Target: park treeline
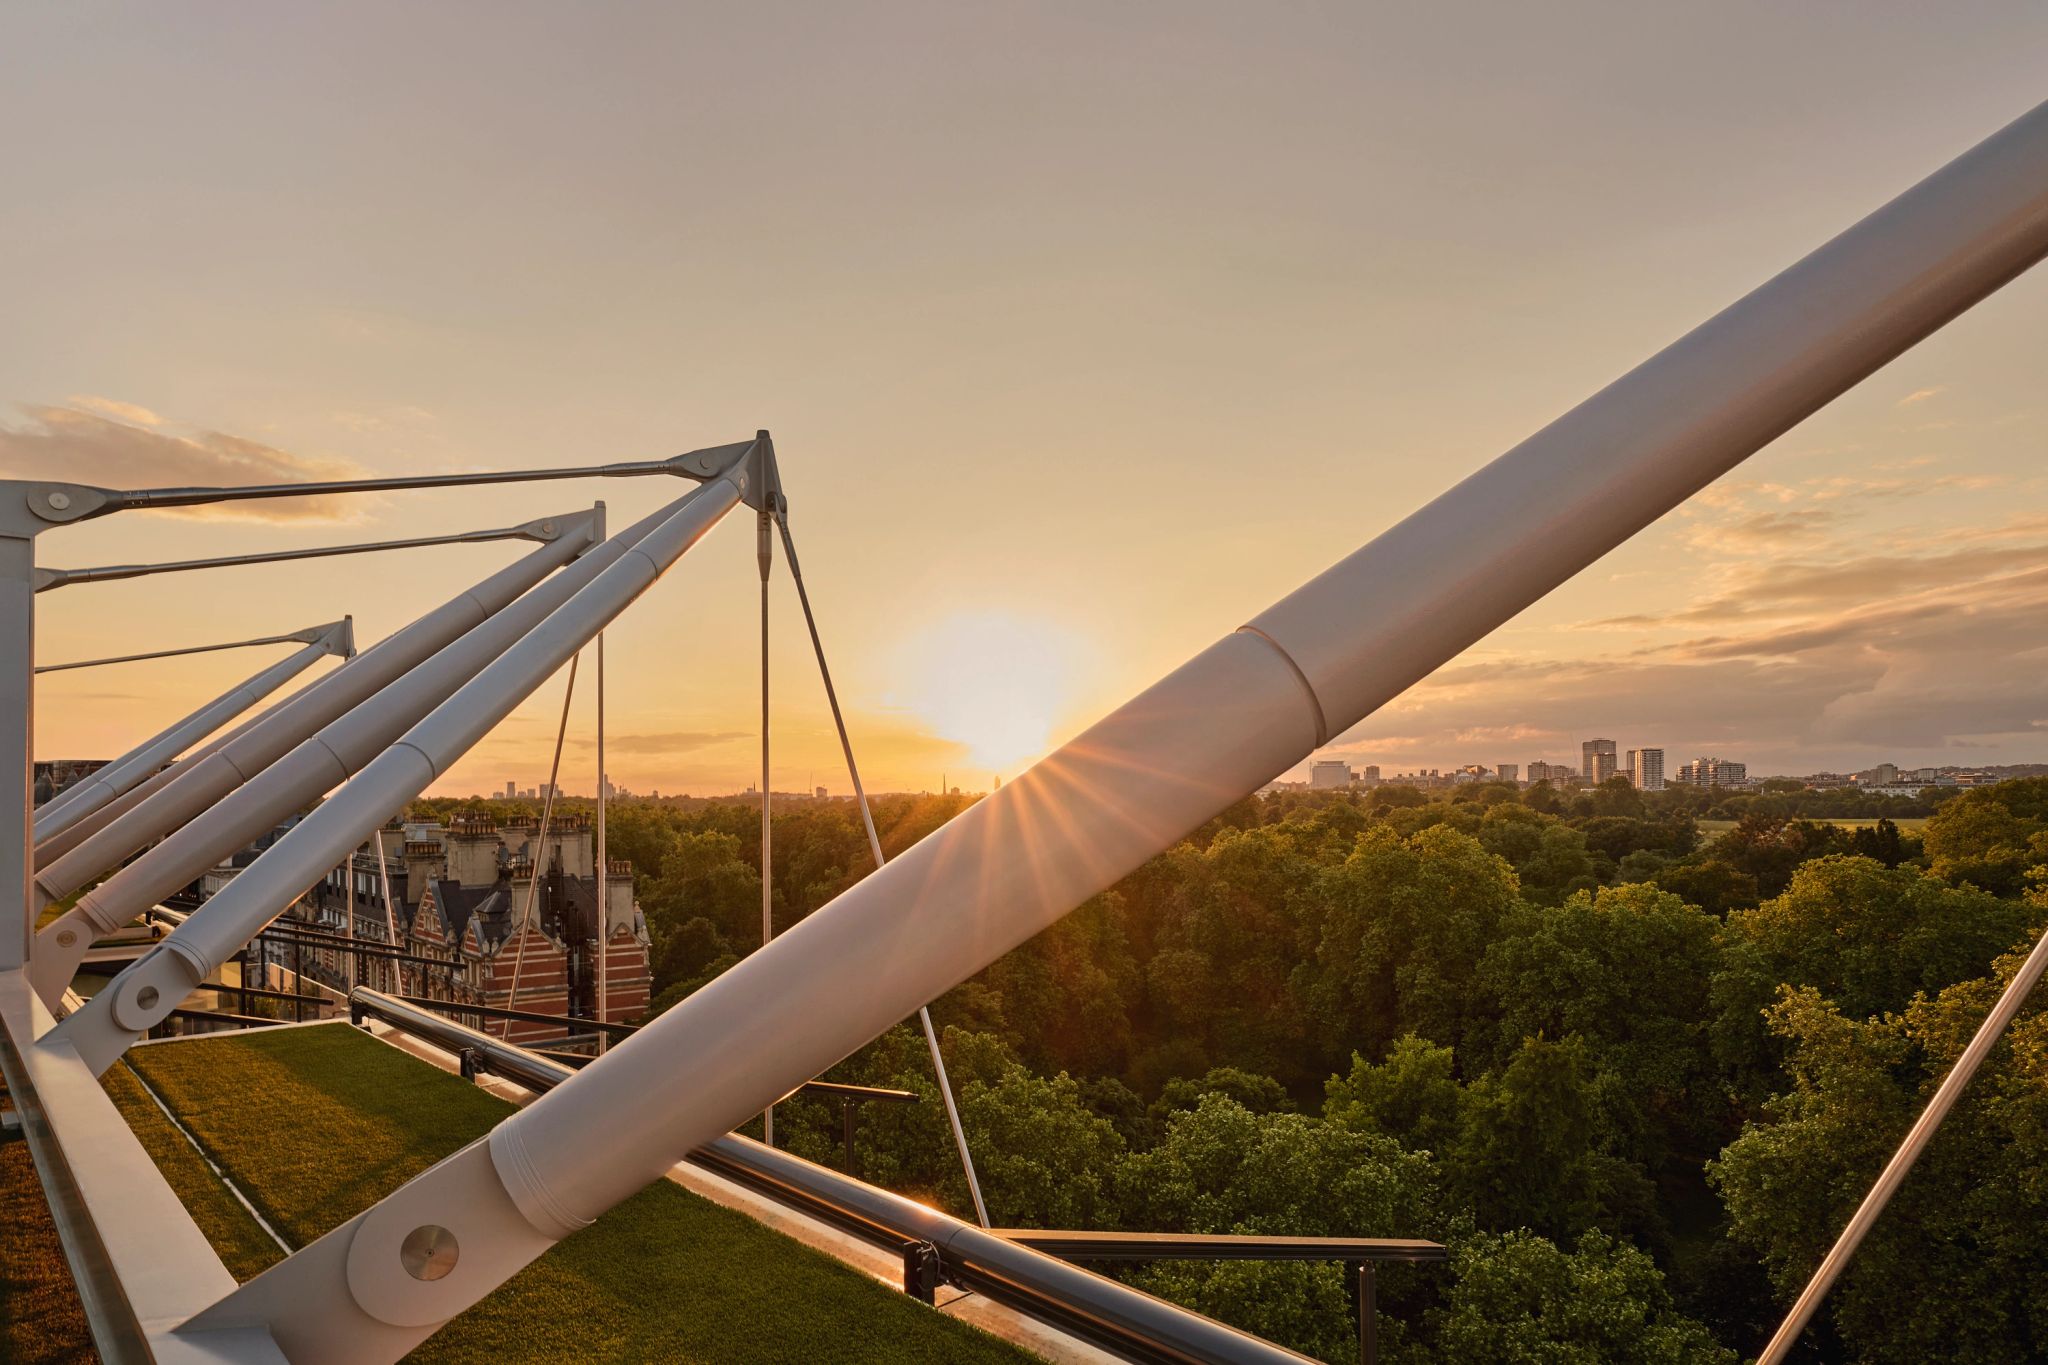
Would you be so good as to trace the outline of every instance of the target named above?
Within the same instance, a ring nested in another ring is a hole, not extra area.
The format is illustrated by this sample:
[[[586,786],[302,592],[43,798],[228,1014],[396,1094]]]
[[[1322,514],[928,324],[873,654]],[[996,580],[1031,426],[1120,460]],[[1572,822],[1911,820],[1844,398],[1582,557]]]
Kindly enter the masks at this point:
[[[1248,798],[933,1005],[992,1218],[997,1225],[1434,1238],[1451,1247],[1450,1263],[1381,1272],[1388,1361],[1732,1361],[1757,1351],[2048,918],[2048,778],[1961,791],[1938,803],[1822,792],[1636,792],[1621,780],[1586,793],[1482,785],[1430,795],[1407,787]],[[1838,1287],[1809,1341],[1812,1360],[1993,1362],[2048,1358],[2048,1019],[2023,1012]],[[615,804],[608,820],[613,855],[631,858],[654,945],[658,1013],[759,945],[758,804],[735,800]],[[1181,1262],[1120,1270],[1133,1283],[1328,1361],[1355,1359],[1355,1325],[1338,1265]],[[972,1216],[921,1037],[906,1024],[845,1060],[828,1078],[915,1090],[925,1104],[867,1106],[856,1137],[862,1176]],[[775,812],[775,920],[785,929],[867,874],[870,856],[856,808],[847,801],[802,801]],[[963,798],[890,796],[874,806],[886,852],[898,854],[969,804]],[[798,1099],[778,1109],[778,1142],[817,1161],[841,1162],[839,1110]],[[764,1008],[831,1009],[825,999],[763,1002]]]

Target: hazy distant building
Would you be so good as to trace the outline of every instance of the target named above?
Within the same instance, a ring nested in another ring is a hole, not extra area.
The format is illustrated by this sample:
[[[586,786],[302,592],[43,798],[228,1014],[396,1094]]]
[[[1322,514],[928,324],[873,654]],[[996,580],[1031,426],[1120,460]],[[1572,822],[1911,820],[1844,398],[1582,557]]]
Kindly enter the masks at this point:
[[[1665,789],[1664,751],[1660,748],[1642,748],[1628,751],[1626,774],[1639,791],[1660,791]]]
[[[1679,784],[1702,787],[1731,787],[1747,785],[1746,763],[1702,756],[1681,766],[1675,779]]]
[[[1375,786],[1381,782],[1381,768],[1377,765],[1366,765],[1358,770],[1357,779],[1362,785]]]
[[[1496,769],[1498,780],[1508,783],[1517,783],[1519,779],[1519,765],[1512,763],[1502,763],[1497,765]]]
[[[1558,785],[1577,780],[1579,776],[1578,771],[1566,765],[1549,763],[1541,760],[1535,760],[1528,765],[1528,782],[1547,781]]]
[[[1856,776],[1860,784],[1868,786],[1887,786],[1897,784],[1900,780],[1900,771],[1894,763],[1884,762],[1875,765],[1870,769]]]
[[[74,759],[70,760],[36,760],[32,767],[32,787],[33,801],[38,804],[48,801],[106,764],[108,759]]]
[[[1594,738],[1582,742],[1582,755],[1581,776],[1588,784],[1597,785],[1616,774],[1617,743],[1611,739]]]
[[[1349,764],[1341,760],[1316,760],[1312,766],[1309,785],[1314,789],[1335,789],[1348,787],[1355,781],[1355,775]]]

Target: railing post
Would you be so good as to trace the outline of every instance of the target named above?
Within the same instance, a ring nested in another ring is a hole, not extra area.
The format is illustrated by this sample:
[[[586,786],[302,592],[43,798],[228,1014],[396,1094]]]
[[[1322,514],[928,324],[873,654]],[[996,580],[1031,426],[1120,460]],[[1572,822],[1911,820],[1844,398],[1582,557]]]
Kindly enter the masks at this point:
[[[927,1241],[910,1241],[904,1245],[904,1293],[928,1305],[936,1305],[936,1292],[942,1280],[942,1260],[936,1245]]]
[[[850,1097],[841,1097],[842,1136],[844,1153],[844,1170],[849,1177],[859,1178],[856,1163],[855,1132],[856,1123],[855,1101]]]
[[[1370,1260],[1357,1263],[1353,1291],[1357,1310],[1358,1332],[1361,1365],[1376,1365],[1378,1354],[1375,1265]]]

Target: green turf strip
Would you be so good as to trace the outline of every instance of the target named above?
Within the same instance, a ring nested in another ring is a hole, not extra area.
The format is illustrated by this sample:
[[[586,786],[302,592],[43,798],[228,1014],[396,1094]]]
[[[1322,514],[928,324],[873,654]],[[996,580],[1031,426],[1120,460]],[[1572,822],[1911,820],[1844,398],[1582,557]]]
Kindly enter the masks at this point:
[[[1022,1362],[1031,1356],[875,1283],[857,1272],[669,1182],[658,1182],[564,1242],[433,1337],[410,1358],[418,1361],[909,1362]],[[128,1054],[136,1069],[270,1223],[296,1247],[321,1235],[491,1128],[512,1106],[342,1023],[142,1047]],[[241,1227],[203,1197],[194,1214],[232,1269],[246,1275],[267,1239],[231,1200]],[[183,1198],[199,1178],[144,1138]],[[123,1107],[142,1131],[149,1116],[139,1089]],[[180,1136],[155,1113],[161,1131]]]
[[[0,1228],[0,1360],[10,1365],[95,1365],[99,1358],[91,1346],[89,1331],[27,1144],[19,1132],[0,1132],[0,1209],[5,1211]]]

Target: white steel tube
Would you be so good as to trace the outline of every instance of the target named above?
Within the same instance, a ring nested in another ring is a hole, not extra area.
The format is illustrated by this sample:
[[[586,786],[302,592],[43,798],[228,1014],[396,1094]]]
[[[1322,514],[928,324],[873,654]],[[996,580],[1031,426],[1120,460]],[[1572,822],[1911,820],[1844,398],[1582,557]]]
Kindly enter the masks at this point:
[[[307,688],[158,790],[153,796],[35,872],[32,913],[74,891],[169,830],[176,828],[290,751],[294,746],[511,602],[597,541],[592,513],[585,511],[562,518],[564,533],[383,640]]]
[[[38,843],[64,831],[94,811],[133,788],[173,759],[303,671],[319,658],[332,653],[346,658],[353,651],[352,634],[346,619],[323,628],[315,640],[288,657],[271,664],[120,756],[35,811],[34,836]]]
[[[1363,717],[2048,252],[2048,104],[2020,119],[1620,379],[1181,668],[690,997],[473,1145],[239,1290],[197,1322],[263,1319],[296,1362],[394,1359],[547,1248],[657,1177],[674,1162],[1017,945]],[[400,1268],[403,1239],[430,1225],[462,1247],[454,1273],[427,1284]],[[830,1008],[772,1008],[788,1000],[830,1002]]]
[[[607,540],[304,741],[96,887],[39,933],[30,977],[46,1002],[61,995],[96,935],[110,933],[271,828],[282,813],[303,808],[348,779],[417,722],[628,551],[687,499],[680,500]],[[396,914],[386,897],[387,928],[397,948]],[[211,913],[206,905],[194,917]]]
[[[165,1017],[192,988],[212,974],[329,869],[485,735],[638,596],[740,499],[739,471],[704,484],[649,533],[394,742],[145,956],[119,975],[57,1029],[94,1071],[103,1072],[134,1039]]]
[[[60,833],[37,841],[34,851],[34,868],[45,867],[126,812],[150,797],[204,759],[239,737],[321,681],[317,679],[260,711],[225,733],[212,737],[166,767],[147,777],[119,797],[110,800]]]

